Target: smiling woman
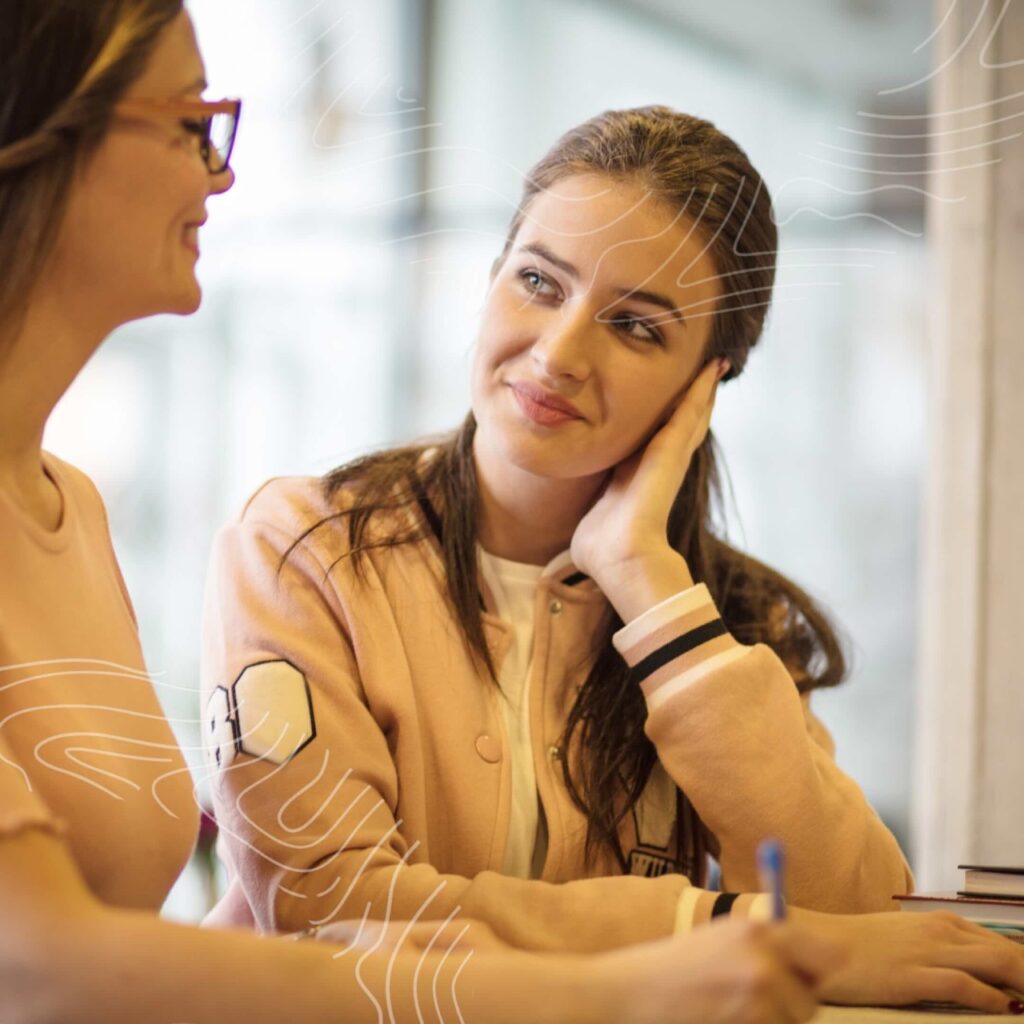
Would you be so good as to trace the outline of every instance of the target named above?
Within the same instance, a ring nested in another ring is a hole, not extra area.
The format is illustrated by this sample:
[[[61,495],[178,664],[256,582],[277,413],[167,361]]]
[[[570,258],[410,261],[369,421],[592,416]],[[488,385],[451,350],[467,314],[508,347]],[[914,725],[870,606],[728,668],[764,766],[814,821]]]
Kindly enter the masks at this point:
[[[682,398],[707,358],[713,320],[708,314],[719,295],[718,275],[703,233],[678,212],[672,218],[663,201],[641,183],[581,174],[560,179],[551,189],[538,194],[494,278],[483,317],[472,379],[478,446],[501,445],[504,462],[500,478],[509,489],[526,483],[513,467],[543,477],[591,479],[632,454]],[[525,432],[508,418],[522,413],[542,426],[564,425],[557,439],[544,432]],[[545,561],[567,545],[571,533],[545,541],[559,548],[537,554]]]
[[[882,909],[911,881],[901,851],[856,787],[834,764],[829,736],[809,711],[808,693],[843,677],[843,661],[828,621],[795,585],[717,538],[711,516],[715,471],[709,423],[717,381],[741,371],[764,323],[775,273],[776,235],[768,191],[740,148],[709,123],[662,107],[604,113],[565,135],[532,172],[494,269],[474,352],[471,417],[450,439],[369,456],[320,480],[271,481],[216,546],[209,591],[204,682],[218,773],[215,792],[238,877],[227,903],[248,901],[260,926],[301,930],[355,907],[437,916],[468,904],[506,939],[532,948],[591,948],[671,933],[721,913],[758,914],[755,849],[765,835],[781,836],[789,848],[791,898],[801,907],[847,911]],[[290,736],[273,688],[232,702],[233,688],[249,666],[271,659],[308,685],[314,738],[253,760],[240,723],[261,712]],[[717,855],[730,896],[702,891],[708,851]],[[297,837],[276,815],[284,805],[304,822]]]
[[[765,1018],[805,1021],[813,1011],[813,985],[835,965],[834,950],[792,929],[718,929],[699,944],[684,940],[643,951],[643,957],[617,956],[586,963],[569,957],[543,959],[505,951],[468,963],[472,951],[497,944],[478,931],[446,937],[436,928],[378,932],[359,959],[337,960],[343,949],[176,928],[157,914],[193,843],[198,822],[190,777],[146,670],[133,611],[111,545],[103,501],[85,474],[41,449],[51,409],[111,331],[129,320],[158,313],[191,313],[202,299],[194,268],[208,200],[234,182],[229,162],[239,104],[199,99],[206,76],[190,19],[177,0],[23,0],[0,7],[0,477],[0,907],[0,982],[4,1022],[77,1024],[180,1020],[225,1023],[258,1019],[371,1022],[386,1000],[394,1021],[421,1021],[426,999],[445,1017],[499,1024],[518,1020],[688,1022],[734,1018],[706,981],[708,964],[725,948],[745,963],[738,976],[764,980],[743,1004]],[[231,696],[245,698],[276,682],[295,721],[307,709],[302,681],[271,666],[241,679]],[[275,737],[246,730],[248,749],[273,751]],[[415,956],[372,955],[385,939],[392,948],[408,944]],[[625,1007],[635,990],[646,993],[647,1007]]]
[[[122,323],[158,312],[192,313],[199,307],[201,296],[194,265],[198,254],[197,227],[205,221],[208,196],[228,190],[234,179],[219,151],[210,145],[209,128],[212,112],[196,105],[206,78],[190,20],[180,18],[169,30],[164,45],[124,95],[122,104],[115,106],[105,143],[84,169],[82,185],[69,206],[65,228],[65,247],[60,260],[79,269],[88,250],[94,272],[91,280],[81,282],[96,296],[96,302]],[[175,109],[176,98],[191,95],[191,102]],[[111,293],[116,286],[121,303],[114,303]],[[108,241],[99,253],[96,239]]]
[[[768,192],[741,149],[709,123],[660,106],[604,113],[567,133],[532,172],[492,274],[474,353],[471,415],[453,436],[368,456],[322,477],[270,480],[217,538],[208,584],[203,657],[204,724],[215,800],[233,881],[210,922],[336,936],[335,921],[354,914],[452,924],[461,914],[487,923],[500,939],[527,950],[593,952],[684,931],[700,941],[711,917],[747,919],[768,914],[772,900],[758,892],[756,848],[769,835],[787,845],[789,913],[823,940],[846,939],[853,945],[849,965],[821,986],[826,999],[890,1004],[943,996],[1002,1011],[1009,1000],[991,984],[1024,977],[1024,957],[1012,944],[961,921],[911,922],[901,914],[827,913],[883,909],[911,880],[897,843],[832,757],[832,742],[808,706],[811,690],[840,680],[844,667],[829,623],[799,587],[720,540],[710,514],[715,472],[709,425],[718,383],[741,371],[762,330],[775,275],[776,233]],[[717,856],[728,893],[703,890],[708,852]]]
[[[10,13],[11,55],[0,72],[11,113],[0,126],[0,255],[7,270],[0,284],[0,324],[8,324],[27,307],[30,293],[46,267],[51,278],[73,265],[81,278],[81,253],[87,249],[94,279],[75,283],[95,294],[97,328],[109,331],[112,317],[122,312],[108,302],[115,290],[130,304],[119,323],[165,309],[165,293],[173,291],[172,309],[188,313],[198,306],[199,294],[184,244],[188,224],[195,221],[209,194],[230,188],[230,174],[211,180],[189,155],[196,144],[180,124],[172,121],[145,142],[109,130],[117,119],[115,100],[199,94],[206,78],[190,20],[178,17],[180,2],[139,5],[99,4],[87,12],[81,4],[57,3],[49,10],[49,32],[38,33],[34,4],[20,5]],[[173,146],[184,155],[172,180],[161,147]],[[74,60],[60,41],[72,33],[85,41]],[[146,64],[155,35],[167,26],[162,44]],[[154,247],[157,217],[163,219],[164,244]],[[29,72],[47,85],[30,91],[24,84]],[[72,190],[72,180],[81,173],[92,186]],[[124,195],[135,198],[134,209],[126,209]],[[95,241],[102,238],[109,244],[101,252]],[[66,223],[58,241],[57,227]]]

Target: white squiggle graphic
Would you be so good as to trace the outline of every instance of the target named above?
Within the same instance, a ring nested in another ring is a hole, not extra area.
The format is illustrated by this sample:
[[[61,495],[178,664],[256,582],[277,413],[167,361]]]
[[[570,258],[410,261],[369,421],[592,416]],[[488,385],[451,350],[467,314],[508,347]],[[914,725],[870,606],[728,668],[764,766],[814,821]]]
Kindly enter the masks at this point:
[[[995,126],[1024,116],[1024,110],[991,120],[954,128],[947,128],[940,131],[915,133],[886,133],[866,131],[837,125],[837,130],[851,134],[871,138],[895,140],[936,138],[968,132],[978,131],[983,128]],[[922,120],[924,115],[908,115],[915,120]],[[880,186],[882,187],[909,187],[911,186]]]
[[[155,688],[194,695],[194,687],[172,684],[161,679],[165,671],[156,672],[102,659],[86,658],[55,658],[0,666],[0,674],[29,669],[67,665],[95,666],[71,671],[66,669],[27,676],[0,685],[0,694],[27,683],[44,681],[49,679],[82,676],[91,676],[101,679],[129,679],[150,684]]]
[[[332,893],[341,883],[341,879],[340,875],[336,875],[332,881],[327,887],[327,888],[315,894],[317,898],[322,898]]]
[[[393,988],[393,975],[395,964],[403,942],[431,902],[447,885],[447,881],[442,881],[424,900],[413,916],[406,925],[390,956],[385,974],[385,996],[390,1020],[395,1021],[392,992]],[[389,899],[386,922],[391,922],[391,902],[389,893]],[[397,881],[398,871],[396,870],[392,885]]]
[[[123,784],[133,789],[137,792],[141,792],[141,785],[133,780],[122,776],[112,771],[108,771],[81,759],[78,755],[107,756],[127,761],[165,764],[172,763],[174,759],[169,757],[159,757],[140,755],[131,755],[117,751],[85,747],[65,747],[63,753],[68,760],[92,772]],[[99,734],[67,734],[72,735],[95,736]]]
[[[918,186],[905,183],[892,183],[877,185],[862,189],[848,189],[822,179],[806,176],[789,178],[775,192],[776,202],[787,186],[799,183],[817,184],[833,192],[852,197],[870,196],[891,191],[907,191],[943,203],[952,203],[961,202],[964,197],[942,197]],[[914,136],[893,135],[880,137],[903,138]],[[780,226],[786,222],[775,221]],[[779,255],[788,255],[789,250]],[[853,131],[850,129],[840,128],[840,130]]]
[[[374,846],[368,849],[362,863],[353,876],[346,891],[332,910],[321,918],[312,920],[314,925],[320,925],[332,920],[342,917],[342,909],[375,855],[379,852],[390,836],[398,831],[401,822],[399,821],[385,832]],[[409,848],[400,858],[400,862],[404,863],[421,845],[418,840],[412,843]],[[397,877],[397,868],[394,876]],[[344,851],[339,850],[338,854]]]
[[[304,822],[295,826],[288,826],[283,819],[288,807],[296,800],[318,783],[323,776],[328,763],[330,750],[324,752],[322,764],[315,777],[301,787],[280,806],[276,816],[277,824],[285,831],[293,834],[304,831],[326,808],[351,776],[354,771],[350,768],[346,770],[330,792],[321,802],[320,806],[314,810]]]
[[[438,927],[425,947],[420,956],[413,974],[412,988],[414,997],[414,1004],[419,1024],[425,1024],[419,1001],[419,978],[425,962],[428,958],[438,938],[453,921],[460,911],[460,907],[456,906]],[[468,923],[457,938],[456,943],[460,940],[468,928]]]
[[[931,33],[910,52],[915,55],[930,44],[938,35],[955,9],[959,0],[953,0],[946,12]]]
[[[791,213],[785,223],[795,219],[798,215],[806,213],[811,214],[824,220],[839,222],[853,220],[871,220],[882,224],[905,236],[915,238],[921,238],[925,235],[923,231],[917,232],[899,225],[887,218],[869,211],[859,211],[843,214],[830,214],[824,211],[808,206],[801,206]]]
[[[88,785],[114,800],[124,801],[121,794],[97,781],[97,777],[108,779],[136,792],[141,792],[141,784],[125,775],[99,767],[86,758],[114,758],[123,762],[178,765],[180,754],[201,748],[180,746],[176,741],[162,742],[120,732],[75,730],[49,734],[35,744],[32,759],[41,767]],[[33,682],[82,675],[104,682],[123,679],[149,684],[153,684],[152,674],[140,669],[101,659],[63,658],[22,663],[0,667],[0,672],[66,665],[94,665],[92,669],[39,673],[13,680],[0,689],[9,689]],[[180,717],[170,718],[162,713],[151,713],[106,703],[63,702],[52,699],[14,710],[0,721],[0,734],[17,719],[39,713],[66,711],[81,711],[121,718],[131,718],[169,726],[194,726],[200,724],[198,719]],[[75,739],[107,740],[111,743],[163,752],[149,756],[107,746],[63,746],[59,750],[65,759],[82,770],[78,771],[56,764],[44,751],[55,742]],[[191,773],[185,763],[154,778],[150,785],[150,794],[163,813],[176,820],[181,817],[159,794],[160,785],[176,776]],[[36,790],[25,767],[0,753],[0,762],[18,772],[28,792]],[[167,688],[195,693],[191,688],[170,686]],[[119,671],[98,671],[100,667]]]
[[[879,113],[861,110],[857,112],[858,116],[887,120],[909,120],[918,121],[928,118],[946,118],[987,108],[996,104],[1024,98],[1024,90],[980,102],[964,107],[946,111],[922,111],[918,113],[908,114]]]
[[[365,961],[369,958],[378,950],[384,939],[387,927],[391,920],[391,912],[393,904],[394,888],[401,867],[405,862],[404,856],[396,870],[389,886],[388,896],[384,919],[384,926],[381,930],[376,941],[357,962],[355,973],[359,985],[375,1007],[378,1014],[378,1021],[383,1021],[383,1008],[362,977],[362,967]],[[390,987],[393,959],[389,963],[385,975],[385,997],[387,1002],[389,1019],[390,1024],[395,1024],[392,1009],[392,1003]],[[428,902],[436,895],[436,891],[428,897]]]
[[[364,911],[355,935],[352,939],[349,945],[332,955],[332,959],[337,960],[342,958],[355,949],[359,947],[359,941],[365,929],[372,908],[372,904],[368,902],[365,907]]]
[[[449,947],[444,952],[434,974],[432,981],[432,992],[434,1005],[439,1020],[443,1020],[438,994],[438,983],[441,977],[444,965],[453,951],[453,947]],[[455,990],[455,986],[458,976],[461,972],[461,967],[452,981],[451,993],[460,1021],[462,1016],[458,1006]],[[467,955],[467,961],[472,955],[472,949]]]
[[[873,168],[863,168],[832,161],[810,154],[801,154],[807,158],[821,164],[864,174],[892,176],[912,176],[919,177],[922,173],[921,169],[909,171],[892,171]],[[1002,162],[1000,157],[988,161],[949,168],[943,168],[944,172],[950,173],[980,168],[997,164]]]
[[[982,47],[978,58],[979,66],[989,70],[1004,70],[1024,64],[1024,58],[1016,60],[993,63],[986,58],[986,54],[991,46],[998,30],[1010,6],[1011,0],[1004,0],[1004,4],[996,18],[992,29]]]
[[[457,989],[458,982],[463,971],[474,954],[475,950],[469,950],[465,958],[453,974],[451,985],[451,998],[460,1024],[466,1024],[463,1016],[458,998]]]
[[[1022,137],[1024,133],[1018,132],[1014,134],[972,145],[948,150],[937,150],[929,152],[904,154],[905,153],[885,153],[867,152],[834,145],[826,143],[818,143],[824,148],[838,152],[856,156],[869,157],[882,157],[886,159],[916,159],[921,160],[952,155],[960,153],[989,148],[1000,143],[1012,141]],[[909,138],[912,136],[903,136]]]
[[[25,684],[44,681],[49,679],[86,676],[102,679],[116,679],[121,678],[149,684],[150,680],[148,676],[133,671],[121,672],[99,671],[94,670],[66,670],[55,672],[38,674],[22,678],[0,686],[0,692],[4,692]]]
[[[981,8],[972,26],[965,37],[950,56],[941,64],[937,67],[932,69],[920,78],[907,84],[878,91],[878,95],[883,96],[894,95],[905,92],[925,84],[930,81],[952,65],[968,44],[980,25],[987,11],[990,0],[983,0]]]
[[[361,989],[377,1010],[379,1019],[383,1020],[385,1005],[388,1020],[395,1020],[394,991],[394,967],[411,931],[422,918],[429,906],[449,883],[442,879],[424,898],[416,912],[402,930],[388,964],[383,1006],[372,991],[356,968]],[[351,893],[378,851],[401,824],[400,819],[361,859],[360,866],[347,891],[328,914],[311,919],[310,923],[317,927],[339,919]],[[415,841],[401,857],[394,867],[389,881],[387,901],[384,910],[384,928],[367,954],[378,951],[393,917],[397,887],[400,883],[403,870],[420,844]],[[366,922],[372,910],[372,903],[366,903],[356,937],[350,946],[337,955],[344,955],[357,945],[366,928]],[[347,851],[347,840],[338,851],[312,869],[296,869],[289,866],[288,870],[308,875],[313,870],[323,870],[325,865]],[[438,937],[461,910],[457,906],[434,931],[428,949],[433,949]],[[294,849],[299,845],[284,835],[274,839],[283,846]],[[315,781],[322,780],[326,770],[327,758],[323,758],[315,774]],[[460,931],[451,945],[453,951],[466,934],[468,926]],[[453,1004],[457,1005],[457,976],[452,985]],[[332,890],[341,880],[336,876],[327,890],[321,890],[321,894]],[[364,798],[370,787],[364,787],[354,802]],[[304,897],[294,890],[279,886],[279,890]],[[274,766],[269,777],[276,776],[283,766]],[[308,791],[310,783],[306,782],[301,788],[302,793]],[[291,803],[299,794],[290,795],[286,803]],[[349,778],[353,772],[350,767],[345,774],[345,778]],[[326,834],[334,830],[334,825],[322,831]],[[254,787],[251,783],[245,790],[250,793]],[[353,804],[343,811],[346,815],[350,812]],[[242,766],[232,765],[227,772]],[[379,799],[373,809],[384,803]],[[320,811],[326,810],[326,805],[322,803]],[[417,966],[422,967],[423,960],[422,956]],[[266,830],[253,826],[266,835]],[[418,994],[413,993],[419,1007]],[[266,853],[260,852],[259,856],[266,857]],[[246,842],[247,846],[252,849],[251,843]]]
[[[322,7],[325,1],[326,0],[317,0],[317,2],[310,8],[293,20],[287,27],[290,29],[296,27]]]
[[[99,732],[70,731],[51,735],[37,742],[33,750],[34,756],[38,763],[52,772],[66,776],[91,786],[115,800],[120,801],[125,800],[122,795],[85,775],[65,768],[46,760],[42,755],[42,748],[60,740],[77,739],[115,740],[140,746],[176,752],[178,748],[176,743],[163,744],[126,737],[122,734]],[[137,791],[142,788],[134,781],[107,771],[87,766],[96,774],[112,778]],[[145,760],[142,758],[134,758],[124,754],[125,760]],[[103,753],[100,749],[89,749],[89,753]],[[172,758],[164,758],[162,763],[170,763]],[[57,709],[65,709],[65,705],[57,705]],[[115,752],[113,756],[123,756]]]
[[[258,786],[270,782],[270,776],[248,786],[234,801],[234,805],[246,824],[265,838],[286,849],[304,850],[317,845],[335,830],[355,805],[368,793],[373,793],[372,787],[367,785],[353,800],[336,821],[318,837],[307,843],[300,843],[293,840],[285,840],[269,832],[247,814],[240,804],[241,796]],[[253,852],[275,866],[296,874],[310,874],[333,862],[346,846],[343,842],[341,850],[337,851],[313,868],[299,868],[285,862],[278,861],[265,852],[258,849],[245,837],[230,830],[227,826],[222,824],[222,829]],[[372,814],[385,804],[382,798],[378,800],[357,824],[349,836],[347,842]],[[219,777],[229,772],[247,767],[247,763],[243,762],[223,770],[209,772],[201,781]],[[275,766],[274,775],[285,766]]]
[[[240,792],[235,800],[235,805],[246,824],[266,838],[298,850],[310,848],[319,844],[337,828],[356,804],[365,796],[374,792],[371,786],[367,784],[353,799],[328,830],[313,840],[305,843],[295,842],[286,842],[279,836],[266,830],[248,814],[242,804],[243,798],[255,790],[270,783],[276,772],[271,775],[257,780],[247,786]],[[386,803],[380,797],[356,826],[356,830],[378,809]]]
[[[318,35],[312,38],[310,42],[290,58],[291,62],[296,62],[312,50],[349,17],[349,12],[344,12],[334,21]],[[316,73],[323,69],[319,68]]]

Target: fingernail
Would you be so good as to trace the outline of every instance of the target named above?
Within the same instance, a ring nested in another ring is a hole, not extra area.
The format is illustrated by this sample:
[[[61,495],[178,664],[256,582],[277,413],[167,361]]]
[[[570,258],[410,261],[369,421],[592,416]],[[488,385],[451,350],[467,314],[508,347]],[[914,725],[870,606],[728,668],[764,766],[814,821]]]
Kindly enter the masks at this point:
[[[1008,1007],[1009,1013],[1015,1015],[1024,1015],[1024,1002],[1014,999],[1009,1002]]]
[[[716,380],[721,381],[731,368],[731,365],[728,359],[722,358],[718,360],[718,368]]]

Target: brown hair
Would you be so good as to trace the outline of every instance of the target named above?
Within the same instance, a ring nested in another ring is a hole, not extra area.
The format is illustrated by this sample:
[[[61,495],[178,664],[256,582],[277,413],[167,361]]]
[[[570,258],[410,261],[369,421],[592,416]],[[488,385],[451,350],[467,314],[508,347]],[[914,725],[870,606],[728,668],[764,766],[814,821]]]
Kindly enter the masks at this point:
[[[162,30],[182,11],[182,0],[22,0],[4,5],[0,30],[0,267],[0,329],[16,329],[30,293],[52,253],[76,174],[102,139],[108,127],[114,105],[142,73]]]
[[[657,106],[604,113],[567,132],[530,173],[498,264],[508,253],[534,196],[572,174],[597,173],[644,186],[671,211],[687,210],[701,232],[722,283],[705,358],[726,356],[737,376],[762,332],[774,281],[777,235],[770,199],[763,181],[741,148],[707,121]],[[407,543],[440,533],[451,605],[470,648],[494,677],[481,622],[475,550],[478,494],[472,452],[475,422],[471,414],[457,433],[438,446],[414,445],[368,456],[333,471],[323,481],[329,498],[345,485],[357,487],[355,507],[331,518],[347,517],[351,553],[357,566],[367,548]],[[707,585],[730,632],[743,644],[766,643],[780,656],[801,692],[840,683],[846,671],[839,639],[825,614],[803,590],[775,571],[728,545],[720,536],[721,488],[711,434],[694,455],[669,517],[668,534],[671,545],[684,556],[694,579]],[[622,621],[609,613],[606,629],[595,645],[595,659],[566,724],[562,759],[565,782],[575,802],[588,818],[587,853],[604,843],[628,870],[617,827],[639,799],[658,757],[644,731],[646,708],[642,694],[610,640]],[[678,869],[700,883],[714,841],[683,793],[678,793]],[[381,542],[368,540],[367,525],[373,515],[421,501],[424,492],[433,497],[439,521],[433,527],[394,533]]]

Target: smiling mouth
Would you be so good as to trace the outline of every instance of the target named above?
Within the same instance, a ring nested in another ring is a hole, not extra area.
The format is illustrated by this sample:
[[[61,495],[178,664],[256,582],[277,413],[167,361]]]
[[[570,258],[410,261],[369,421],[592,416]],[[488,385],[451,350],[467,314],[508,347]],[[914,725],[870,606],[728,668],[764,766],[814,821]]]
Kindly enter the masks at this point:
[[[524,383],[518,383],[509,385],[520,409],[532,422],[545,426],[554,426],[582,418],[574,406],[567,402],[552,398],[541,389]]]

